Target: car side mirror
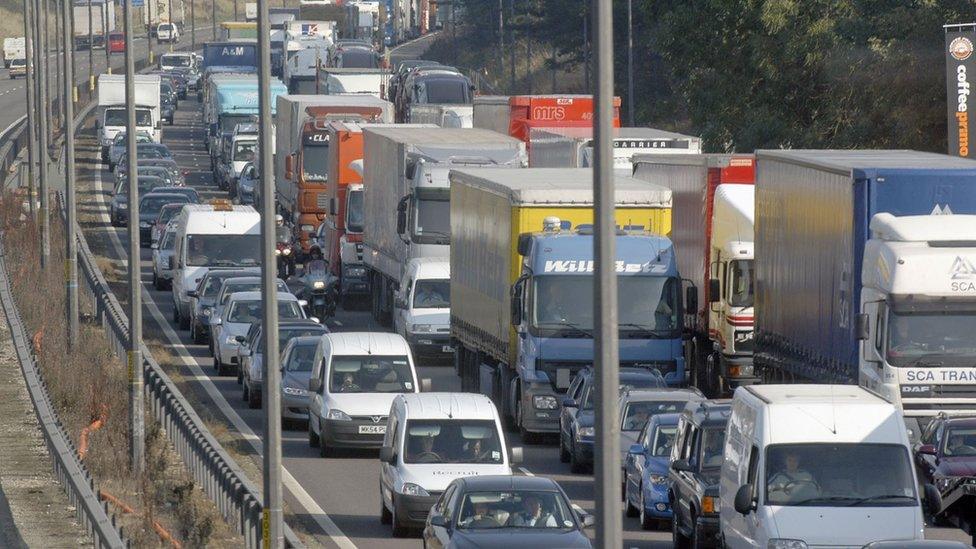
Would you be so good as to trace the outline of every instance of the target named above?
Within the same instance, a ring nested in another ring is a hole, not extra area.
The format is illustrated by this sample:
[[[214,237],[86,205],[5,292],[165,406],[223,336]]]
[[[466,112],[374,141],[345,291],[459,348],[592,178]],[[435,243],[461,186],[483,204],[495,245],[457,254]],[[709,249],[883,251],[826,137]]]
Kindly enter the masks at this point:
[[[639,455],[644,453],[644,449],[643,445],[639,444],[633,444],[629,447],[628,454]]]
[[[935,445],[929,444],[922,444],[918,449],[918,453],[926,455],[933,455],[933,456],[937,454]]]
[[[310,378],[308,384],[308,389],[313,393],[320,393],[322,386],[322,380],[319,378]]]
[[[721,300],[721,295],[720,281],[717,279],[710,279],[708,283],[709,283],[709,303],[717,303]]]
[[[756,509],[755,501],[752,496],[753,488],[752,484],[746,484],[741,486],[740,486],[735,495],[733,504],[735,511],[743,515],[747,515]]]
[[[925,496],[925,507],[929,514],[933,516],[939,514],[942,510],[943,503],[941,494],[934,484],[925,484],[923,488]]]
[[[698,295],[697,288],[693,285],[686,288],[685,304],[686,306],[686,313],[690,315],[696,314],[698,310]]]
[[[383,446],[380,450],[379,458],[382,462],[387,463],[391,465],[396,465],[396,453],[393,447],[389,446]]]
[[[430,525],[436,527],[440,527],[447,528],[449,525],[449,521],[442,515],[431,515],[430,520]]]
[[[409,201],[409,197],[403,197],[397,205],[397,235],[403,235],[406,233],[407,223],[407,208]]]
[[[675,471],[691,471],[692,467],[687,459],[677,459],[671,463],[671,469]]]
[[[523,447],[512,447],[510,450],[510,454],[509,458],[510,464],[519,464],[523,462],[524,456]]]
[[[199,293],[195,290],[188,290],[187,293],[188,297],[194,298],[198,298],[199,297]]]
[[[239,335],[235,337],[235,340],[239,343],[244,343],[246,340],[247,339],[243,336]]]
[[[857,338],[858,340],[863,341],[868,340],[870,335],[870,318],[868,314],[862,313],[857,316],[856,330]]]
[[[562,407],[567,408],[578,408],[578,403],[575,399],[571,398],[565,398],[562,402]]]
[[[581,516],[581,521],[584,528],[590,528],[595,526],[596,521],[594,515],[586,513]]]
[[[432,392],[432,380],[429,378],[420,378],[420,392]]]
[[[301,308],[302,307],[304,308],[308,306],[308,301],[303,299],[297,301]]]

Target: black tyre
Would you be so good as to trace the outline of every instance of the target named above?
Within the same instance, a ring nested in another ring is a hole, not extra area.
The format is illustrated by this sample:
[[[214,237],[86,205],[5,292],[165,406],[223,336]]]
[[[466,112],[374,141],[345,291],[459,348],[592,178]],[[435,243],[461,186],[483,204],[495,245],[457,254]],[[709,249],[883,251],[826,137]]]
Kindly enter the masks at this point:
[[[640,508],[638,510],[638,514],[642,530],[651,530],[655,528],[655,520],[646,514],[646,504],[644,500],[643,490],[641,486]]]
[[[381,505],[380,520],[381,524],[387,525],[391,523],[392,519],[392,515],[385,505],[381,495]]]
[[[672,521],[672,546],[676,549],[688,549],[689,545],[689,539],[680,531],[680,521],[677,514],[675,514]]]
[[[587,472],[587,466],[582,461],[578,455],[574,444],[570,451],[570,468],[572,473],[577,474],[582,474]]]
[[[570,453],[565,447],[563,441],[561,433],[559,436],[560,439],[559,444],[559,458],[561,463],[569,463],[571,458]]]
[[[320,439],[319,435],[314,432],[311,428],[311,421],[309,421],[308,428],[308,438],[309,446],[313,448],[318,447]]]
[[[392,534],[393,538],[401,538],[406,537],[409,531],[407,527],[401,524],[397,515],[396,511],[395,500],[394,501],[394,507],[391,518]]]
[[[261,395],[257,391],[249,390],[247,402],[250,409],[257,409],[261,408],[262,400]]]
[[[246,383],[242,383],[242,401],[243,401],[247,402],[249,396],[248,387]]]

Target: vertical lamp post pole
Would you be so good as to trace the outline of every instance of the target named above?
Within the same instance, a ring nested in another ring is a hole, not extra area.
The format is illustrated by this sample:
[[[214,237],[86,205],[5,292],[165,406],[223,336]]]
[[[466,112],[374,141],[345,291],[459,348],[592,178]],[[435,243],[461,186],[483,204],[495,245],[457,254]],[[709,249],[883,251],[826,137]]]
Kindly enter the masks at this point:
[[[38,56],[39,61],[37,73],[39,77],[38,88],[40,97],[39,144],[38,150],[40,181],[40,204],[39,211],[40,215],[41,249],[41,268],[47,268],[50,258],[49,197],[48,193],[49,165],[49,151],[51,111],[49,77],[47,67],[48,37],[48,7],[47,0],[38,0],[39,41]]]
[[[93,56],[94,44],[93,23],[92,0],[88,0],[87,8],[89,37],[88,59],[89,63],[89,79],[89,91],[94,92],[94,77]],[[101,27],[102,29],[103,45],[107,47],[106,22],[103,18]]]
[[[56,113],[55,120],[59,129],[62,121],[63,113],[60,98],[61,90],[61,80],[63,74],[61,64],[61,34],[60,30],[61,22],[61,3],[57,0],[53,0],[54,16],[54,42],[55,76],[54,99],[52,106]]]
[[[262,333],[265,362],[265,375],[263,393],[265,414],[264,427],[265,439],[264,444],[263,499],[263,547],[274,549],[283,548],[281,470],[281,443],[279,347],[278,339],[277,274],[275,267],[276,237],[272,137],[272,123],[270,97],[271,70],[270,51],[270,28],[268,0],[258,0],[258,12],[259,92],[259,159],[263,189],[261,204],[261,227],[263,328]]]
[[[503,0],[499,0],[498,7],[499,13],[498,13],[499,53],[499,77],[500,79],[504,69],[504,54],[505,50],[504,43],[504,11]]]
[[[216,41],[217,37],[216,26],[216,19],[215,0],[211,0],[211,7],[212,29],[212,40]]]
[[[594,214],[595,237],[594,248],[596,276],[594,289],[596,326],[595,356],[598,374],[594,388],[599,399],[595,408],[596,439],[595,456],[595,471],[596,547],[622,547],[622,521],[619,510],[621,478],[619,446],[618,399],[619,372],[617,290],[617,279],[615,269],[615,206],[613,182],[613,157],[611,143],[613,136],[613,57],[612,0],[594,0],[593,5],[593,39],[596,44],[596,86],[594,102],[595,119]]]
[[[628,0],[628,70],[628,126],[635,127],[635,114],[636,104],[634,87],[633,42],[633,23],[632,0]]]
[[[34,70],[35,64],[33,43],[34,37],[34,27],[33,0],[23,0],[25,44],[26,72],[26,83],[28,150],[28,194],[29,210],[31,219],[35,219],[35,164],[38,153],[36,134],[36,105],[34,81],[36,75]]]
[[[174,0],[167,0],[168,12],[168,23],[170,24],[169,45],[169,52],[173,52],[173,48],[174,38],[176,31],[176,27],[174,22],[172,8]]]
[[[137,178],[138,170],[136,128],[136,114],[134,100],[134,54],[132,44],[132,0],[124,0],[125,63],[126,135],[128,205],[129,273],[130,333],[128,355],[128,366],[130,389],[130,423],[131,471],[136,475],[142,474],[144,459],[144,410],[142,358],[141,351],[142,329],[141,270],[139,223],[139,202]]]
[[[156,6],[156,10],[153,9],[152,4],[152,0],[146,0],[144,9],[146,24],[148,59],[148,64],[151,66],[154,60],[154,56],[152,38],[153,21],[158,9],[158,0]],[[158,39],[158,33],[157,35],[157,41]]]
[[[196,51],[196,45],[195,36],[196,32],[195,7],[195,0],[190,0],[191,16],[191,51]]]
[[[77,257],[76,222],[75,160],[73,127],[74,109],[73,93],[74,83],[74,61],[72,35],[72,10],[68,10],[70,0],[62,0],[64,6],[63,12],[64,60],[65,74],[64,78],[65,158],[65,176],[66,222],[65,232],[66,246],[65,271],[67,278],[66,282],[68,325],[68,349],[77,349],[79,312]]]
[[[103,34],[105,42],[105,50],[106,71],[108,74],[112,74],[111,63],[111,54],[108,43],[109,38],[107,24],[109,16],[109,9],[114,9],[114,7],[110,7],[109,0],[103,0],[102,5]]]

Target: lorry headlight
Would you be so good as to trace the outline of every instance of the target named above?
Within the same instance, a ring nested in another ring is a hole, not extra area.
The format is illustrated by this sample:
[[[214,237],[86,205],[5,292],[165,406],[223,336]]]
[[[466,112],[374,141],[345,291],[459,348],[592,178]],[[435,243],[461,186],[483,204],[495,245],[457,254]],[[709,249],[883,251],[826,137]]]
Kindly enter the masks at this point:
[[[935,479],[935,484],[937,488],[940,492],[943,492],[949,488],[950,483],[950,479],[945,477]]]
[[[275,257],[276,256],[281,255],[281,250],[276,249],[274,252]]]
[[[120,202],[119,204],[119,208],[122,209],[128,209],[128,203],[126,202]]]
[[[366,269],[363,267],[351,267],[345,270],[346,276],[353,277],[362,277],[366,275]]]
[[[768,540],[767,549],[807,549],[807,545],[803,540],[780,538],[772,538]]]
[[[287,256],[291,254],[291,249],[289,248],[284,248],[282,251],[283,255]]]
[[[313,284],[313,288],[316,289],[321,289],[325,288],[325,282],[323,281],[315,281]]]
[[[420,486],[416,484],[410,483],[404,483],[402,487],[402,493],[405,495],[427,497],[429,497],[429,493],[425,489]]]
[[[536,409],[549,410],[554,410],[558,408],[558,403],[556,398],[552,396],[544,395],[538,395],[533,397],[533,404]]]
[[[336,409],[329,409],[326,419],[340,421],[351,421],[351,417],[343,411]]]
[[[577,439],[585,437],[593,437],[595,434],[595,428],[591,426],[592,427],[580,427],[577,432]]]
[[[411,331],[417,333],[428,333],[432,331],[432,326],[429,324],[412,324]]]
[[[650,482],[655,485],[663,485],[667,483],[667,476],[655,474],[651,474],[649,477]]]

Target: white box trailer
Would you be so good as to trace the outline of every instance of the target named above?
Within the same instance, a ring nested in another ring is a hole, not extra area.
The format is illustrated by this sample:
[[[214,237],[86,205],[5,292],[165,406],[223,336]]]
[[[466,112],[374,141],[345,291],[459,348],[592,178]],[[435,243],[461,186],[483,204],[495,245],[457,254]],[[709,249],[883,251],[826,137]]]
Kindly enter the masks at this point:
[[[101,146],[103,158],[107,159],[108,149],[117,134],[125,129],[125,75],[102,74],[97,78],[97,110],[96,124],[99,130],[99,142]],[[160,93],[161,80],[159,75],[134,75],[134,102],[136,106],[137,130],[151,133],[155,142],[161,142]]]
[[[114,5],[103,0],[92,0],[90,4],[87,0],[83,2],[75,2],[73,6],[73,17],[74,37],[76,48],[105,47],[107,34],[116,30],[116,22]],[[91,27],[89,31],[89,14],[90,15]]]
[[[492,130],[507,135],[509,134],[510,115],[509,96],[494,95],[490,96],[483,95],[481,96],[475,96],[473,100],[473,113],[472,115],[473,127]]]
[[[593,140],[592,127],[564,127],[562,128],[530,128],[530,167],[571,168],[592,167],[594,163]],[[615,128],[613,138],[613,147],[614,169],[627,176],[632,172],[632,158],[637,154],[701,154],[701,138],[652,128]]]
[[[489,130],[427,127],[402,128],[367,128],[364,132],[364,260],[370,277],[373,315],[381,323],[389,321],[392,312],[393,296],[409,260],[418,257],[447,257],[449,253],[450,233],[449,211],[450,189],[448,173],[454,167],[492,167],[521,168],[526,165],[525,147],[521,141]]]
[[[9,67],[11,59],[21,59],[26,58],[25,47],[25,37],[17,37],[15,38],[5,38],[3,41],[3,48],[4,62],[6,67]]]
[[[163,23],[178,23],[182,24],[185,20],[185,9],[184,0],[144,0],[145,4],[143,11],[143,21],[144,25],[150,25],[154,26]]]

